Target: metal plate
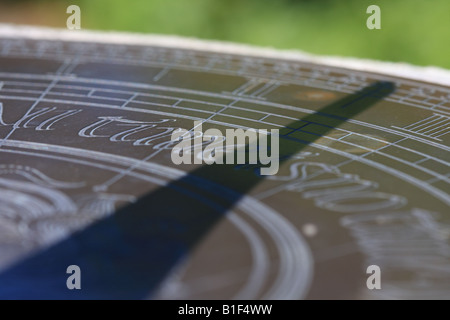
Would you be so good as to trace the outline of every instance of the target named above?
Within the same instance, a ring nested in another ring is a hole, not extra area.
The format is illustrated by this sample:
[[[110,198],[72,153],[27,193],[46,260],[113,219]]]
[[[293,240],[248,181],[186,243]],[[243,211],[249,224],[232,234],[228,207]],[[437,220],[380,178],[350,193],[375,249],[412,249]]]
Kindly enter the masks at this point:
[[[0,298],[23,298],[280,299],[354,298],[450,298],[449,192],[450,87],[302,62],[164,47],[0,38]],[[171,158],[170,134],[177,128],[193,129],[193,122],[201,120],[204,128],[280,129],[284,150],[282,166],[276,176],[260,177],[252,165],[174,165]],[[319,115],[349,100],[363,108],[338,121]],[[66,289],[67,265],[79,265],[82,271],[82,291]],[[369,265],[378,265],[382,273],[382,290],[369,290],[366,285]],[[389,92],[367,97],[360,94],[378,83],[389,84]]]

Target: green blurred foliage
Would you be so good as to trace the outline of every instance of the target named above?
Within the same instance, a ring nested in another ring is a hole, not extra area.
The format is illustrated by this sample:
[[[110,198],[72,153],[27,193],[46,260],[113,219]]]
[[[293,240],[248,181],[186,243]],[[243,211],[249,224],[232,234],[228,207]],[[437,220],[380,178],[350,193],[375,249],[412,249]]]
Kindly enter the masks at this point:
[[[223,40],[284,49],[298,49],[317,54],[349,56],[399,62],[403,61],[419,65],[435,65],[450,68],[450,0],[435,0],[431,1],[419,0],[127,0],[57,0],[58,4],[78,4],[82,10],[82,29],[116,30],[163,34],[170,34],[209,39]],[[369,16],[365,11],[370,4],[378,4],[381,9],[381,30],[368,30],[365,22]]]

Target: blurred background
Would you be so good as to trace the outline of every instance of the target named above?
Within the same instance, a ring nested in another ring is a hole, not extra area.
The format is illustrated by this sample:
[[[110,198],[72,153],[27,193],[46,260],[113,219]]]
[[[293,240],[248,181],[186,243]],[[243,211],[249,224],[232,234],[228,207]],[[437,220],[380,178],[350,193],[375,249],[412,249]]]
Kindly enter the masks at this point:
[[[108,30],[177,35],[207,39],[223,40],[282,49],[297,49],[316,54],[346,56],[398,62],[406,62],[418,65],[433,65],[450,69],[450,0],[269,0],[68,0],[0,0],[0,22],[65,28],[68,15],[65,9],[71,4],[80,5],[82,14],[82,29]],[[370,4],[380,5],[381,11],[381,30],[369,30],[366,26],[366,20],[370,15],[365,12]]]

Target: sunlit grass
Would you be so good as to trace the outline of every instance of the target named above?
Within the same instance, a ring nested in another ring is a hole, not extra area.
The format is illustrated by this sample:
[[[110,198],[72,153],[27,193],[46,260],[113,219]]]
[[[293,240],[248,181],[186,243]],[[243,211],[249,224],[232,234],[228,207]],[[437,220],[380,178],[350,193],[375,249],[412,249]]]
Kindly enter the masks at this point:
[[[435,65],[450,68],[450,0],[425,1],[421,0],[129,0],[57,0],[59,6],[63,2],[80,5],[82,9],[82,25],[84,29],[115,30],[149,33],[171,34],[201,38],[239,42],[285,49],[298,49],[318,54],[349,56],[398,62],[402,61],[420,65]],[[378,4],[381,8],[382,30],[367,30],[366,25],[366,8],[371,4]],[[42,2],[50,7],[57,1],[47,0]]]

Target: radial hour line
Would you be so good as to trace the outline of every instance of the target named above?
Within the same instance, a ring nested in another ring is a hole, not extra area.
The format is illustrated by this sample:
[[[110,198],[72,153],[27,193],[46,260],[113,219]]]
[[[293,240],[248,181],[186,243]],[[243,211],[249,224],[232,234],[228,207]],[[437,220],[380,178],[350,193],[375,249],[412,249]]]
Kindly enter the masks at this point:
[[[55,75],[56,75],[48,86],[36,100],[28,110],[23,117],[14,123],[13,127],[5,137],[0,140],[0,149],[6,140],[19,128],[22,123],[35,108],[39,103],[41,103],[44,98],[52,89],[57,83],[60,80],[59,77],[64,71],[66,69],[72,64],[73,60],[69,58],[64,60],[60,67],[56,70]]]
[[[117,182],[122,178],[134,170],[139,167],[140,163],[146,162],[150,160],[162,151],[163,151],[163,149],[159,149],[141,160],[137,163],[111,178],[107,181],[100,185],[94,186],[95,190],[100,190],[104,191],[108,189],[111,185]],[[220,110],[214,113],[206,119],[202,119],[200,124],[188,130],[187,132],[191,132],[197,128],[197,127],[211,119],[216,115],[225,110],[235,103],[236,102],[240,99],[236,99],[228,105],[224,107]],[[179,102],[177,100],[176,104]]]
[[[21,119],[20,119],[15,123],[14,123],[13,127],[5,137],[0,140],[0,148],[2,147],[4,143],[16,130],[20,128],[20,125],[35,108],[53,87],[59,81],[56,77],[43,92],[32,105]]]

